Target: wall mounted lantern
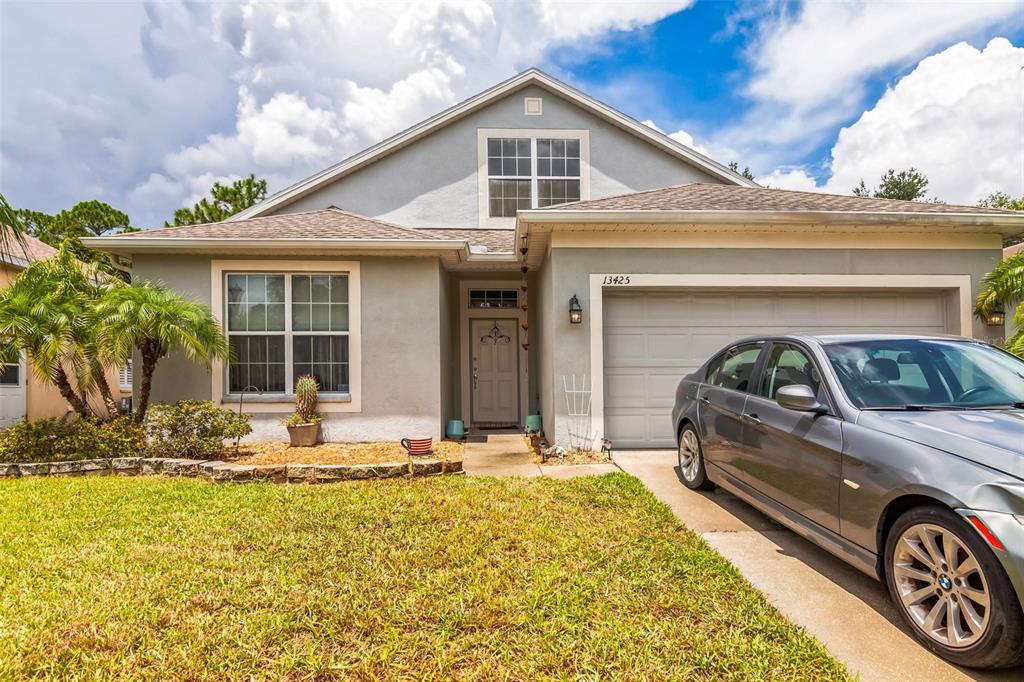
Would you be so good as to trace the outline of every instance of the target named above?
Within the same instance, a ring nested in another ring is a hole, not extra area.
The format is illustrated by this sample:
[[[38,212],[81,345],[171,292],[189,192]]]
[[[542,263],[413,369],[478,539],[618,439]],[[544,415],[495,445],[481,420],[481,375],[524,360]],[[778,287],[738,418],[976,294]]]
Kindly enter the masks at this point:
[[[583,309],[576,295],[574,293],[569,302],[569,320],[571,324],[581,324],[583,317]]]
[[[1002,310],[996,310],[982,316],[983,323],[988,326],[1003,326],[1005,323],[1005,312]]]

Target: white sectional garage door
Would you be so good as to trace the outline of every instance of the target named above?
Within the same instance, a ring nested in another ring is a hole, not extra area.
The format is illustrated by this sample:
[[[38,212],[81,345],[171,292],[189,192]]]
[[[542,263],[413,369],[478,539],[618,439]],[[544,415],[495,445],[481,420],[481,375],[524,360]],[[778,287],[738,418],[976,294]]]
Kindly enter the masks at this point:
[[[753,335],[768,335],[793,331],[821,331],[846,330],[945,333],[947,329],[947,309],[943,293],[935,291],[904,293],[882,292],[776,292],[735,290],[712,292],[604,292],[604,406],[605,434],[616,447],[674,447],[671,419],[674,392],[679,380],[732,340]]]

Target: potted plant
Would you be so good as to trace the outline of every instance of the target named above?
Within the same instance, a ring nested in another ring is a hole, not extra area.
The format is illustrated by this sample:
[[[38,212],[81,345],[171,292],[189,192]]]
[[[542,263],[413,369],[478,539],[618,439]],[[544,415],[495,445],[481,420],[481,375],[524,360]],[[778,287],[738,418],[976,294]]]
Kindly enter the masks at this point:
[[[320,427],[323,417],[316,410],[318,399],[318,383],[312,375],[303,375],[297,379],[295,389],[295,397],[296,411],[284,423],[288,431],[291,447],[308,447],[315,446],[320,440]]]

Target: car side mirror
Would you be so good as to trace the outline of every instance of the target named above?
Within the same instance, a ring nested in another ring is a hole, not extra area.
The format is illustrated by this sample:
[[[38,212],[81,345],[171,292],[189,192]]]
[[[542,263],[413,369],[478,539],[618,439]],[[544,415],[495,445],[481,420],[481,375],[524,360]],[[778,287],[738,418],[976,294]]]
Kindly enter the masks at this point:
[[[799,384],[780,387],[776,393],[776,402],[784,408],[797,411],[821,413],[827,412],[827,408],[818,401],[815,391],[810,386]]]

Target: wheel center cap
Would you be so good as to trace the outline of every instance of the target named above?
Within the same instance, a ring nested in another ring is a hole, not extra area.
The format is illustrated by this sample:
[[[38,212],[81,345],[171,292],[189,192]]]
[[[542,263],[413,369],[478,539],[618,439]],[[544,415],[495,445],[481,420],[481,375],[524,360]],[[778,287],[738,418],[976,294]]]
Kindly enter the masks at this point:
[[[938,583],[941,588],[945,590],[949,590],[952,589],[952,582],[949,577],[945,575],[941,575],[938,580]]]

